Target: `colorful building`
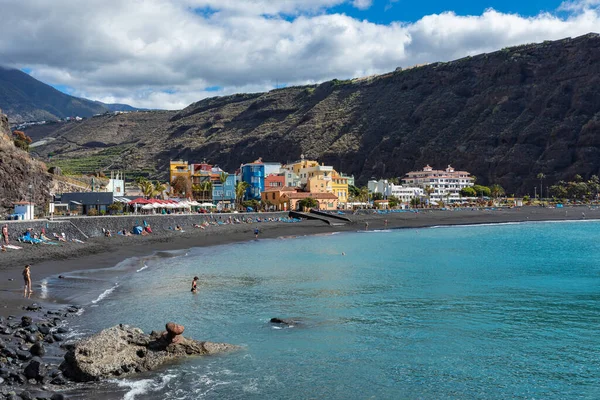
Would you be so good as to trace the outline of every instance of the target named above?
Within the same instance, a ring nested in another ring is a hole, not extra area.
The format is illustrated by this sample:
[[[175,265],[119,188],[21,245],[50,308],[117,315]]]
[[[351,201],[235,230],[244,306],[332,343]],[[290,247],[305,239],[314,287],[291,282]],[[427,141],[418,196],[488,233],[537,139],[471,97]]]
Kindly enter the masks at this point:
[[[348,202],[349,198],[348,181],[348,177],[338,173],[337,171],[333,170],[332,177],[332,182],[331,186],[333,192],[338,198],[340,205],[344,205]]]
[[[284,187],[267,187],[261,194],[261,201],[267,208],[272,209],[278,211],[289,211],[289,200],[287,194],[296,192],[297,188],[282,186]]]
[[[285,173],[281,173],[279,174],[269,174],[265,179],[265,190],[268,190],[269,188],[278,187],[282,187],[286,186],[286,178]]]
[[[288,210],[300,210],[299,202],[303,199],[310,197],[314,198],[319,204],[318,210],[338,210],[339,202],[337,196],[332,193],[319,193],[297,192],[286,192],[281,196],[286,200],[287,204]]]
[[[265,188],[265,165],[260,158],[252,163],[244,164],[240,167],[241,173],[241,180],[250,184],[246,190],[245,197],[246,200],[261,200],[261,194]]]

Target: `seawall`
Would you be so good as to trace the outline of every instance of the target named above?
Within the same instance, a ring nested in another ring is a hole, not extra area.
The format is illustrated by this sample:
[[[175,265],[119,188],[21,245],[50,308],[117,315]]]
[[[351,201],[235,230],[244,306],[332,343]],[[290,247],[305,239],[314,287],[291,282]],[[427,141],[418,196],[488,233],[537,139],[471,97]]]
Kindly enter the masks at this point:
[[[5,221],[0,224],[8,224],[10,237],[13,241],[28,229],[32,228],[34,232],[39,233],[43,227],[48,234],[56,233],[60,234],[64,233],[70,239],[74,238],[84,240],[88,237],[102,236],[102,228],[107,229],[114,233],[124,229],[130,231],[134,226],[143,225],[144,221],[151,226],[154,232],[172,228],[178,225],[185,229],[191,228],[195,224],[200,224],[205,221],[224,221],[229,217],[241,219],[257,219],[288,217],[288,212],[266,212],[264,213],[212,214],[179,214],[157,215],[133,215],[103,216],[91,217],[87,216],[75,217],[63,217],[50,220],[42,219],[26,221]]]

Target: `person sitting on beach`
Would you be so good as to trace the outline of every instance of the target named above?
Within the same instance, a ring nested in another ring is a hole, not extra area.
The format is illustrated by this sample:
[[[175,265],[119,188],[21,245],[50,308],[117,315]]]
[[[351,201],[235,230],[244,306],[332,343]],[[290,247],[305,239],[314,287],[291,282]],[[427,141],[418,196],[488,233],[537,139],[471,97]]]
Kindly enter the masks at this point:
[[[176,225],[175,231],[176,230],[177,231],[181,231],[182,229],[180,225]]]
[[[33,293],[32,288],[31,282],[30,265],[26,265],[22,273],[24,281],[25,286],[24,289],[24,297],[30,296]]]
[[[193,293],[197,293],[197,282],[199,279],[196,275],[193,279],[192,283],[191,292]]]
[[[150,225],[148,225],[145,227],[145,231],[150,234],[153,233]]]
[[[8,245],[9,243],[9,239],[8,226],[6,223],[2,228],[2,239],[5,245]]]

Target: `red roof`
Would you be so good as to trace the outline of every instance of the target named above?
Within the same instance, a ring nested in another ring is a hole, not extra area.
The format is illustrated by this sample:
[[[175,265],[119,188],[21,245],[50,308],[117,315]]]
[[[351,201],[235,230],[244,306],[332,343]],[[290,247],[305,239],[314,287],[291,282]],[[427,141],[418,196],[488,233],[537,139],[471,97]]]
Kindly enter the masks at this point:
[[[291,193],[286,193],[286,196],[291,199],[301,199],[311,197],[317,199],[327,200],[328,199],[335,200],[333,199],[337,200],[338,198],[335,194],[331,193],[321,193],[299,192],[289,192]]]

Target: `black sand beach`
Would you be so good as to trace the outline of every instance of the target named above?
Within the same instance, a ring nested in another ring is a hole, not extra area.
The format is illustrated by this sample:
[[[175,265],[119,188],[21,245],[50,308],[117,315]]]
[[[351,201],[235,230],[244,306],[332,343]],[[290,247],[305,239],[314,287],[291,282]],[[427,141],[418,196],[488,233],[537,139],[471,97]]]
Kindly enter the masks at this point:
[[[21,271],[25,264],[32,264],[32,273],[34,292],[42,279],[75,270],[109,268],[130,257],[149,255],[157,251],[185,249],[194,247],[213,246],[255,239],[253,231],[256,224],[210,226],[205,231],[191,226],[183,226],[184,232],[162,232],[149,236],[120,236],[91,238],[84,243],[67,243],[62,246],[33,245],[23,244],[24,250],[10,251],[0,254],[0,295],[1,301],[0,315],[4,316],[21,313],[23,307],[39,300],[34,293],[31,299],[23,299]],[[458,211],[425,210],[418,213],[406,212],[401,213],[348,215],[352,222],[344,225],[328,225],[319,221],[304,221],[297,223],[269,222],[260,224],[260,238],[271,238],[363,230],[367,221],[370,229],[384,229],[388,220],[387,229],[432,227],[433,226],[536,221],[580,220],[585,212],[585,219],[600,219],[600,209],[585,207],[571,207],[559,209],[535,207],[523,207],[510,209],[488,210],[476,210],[466,209]]]

